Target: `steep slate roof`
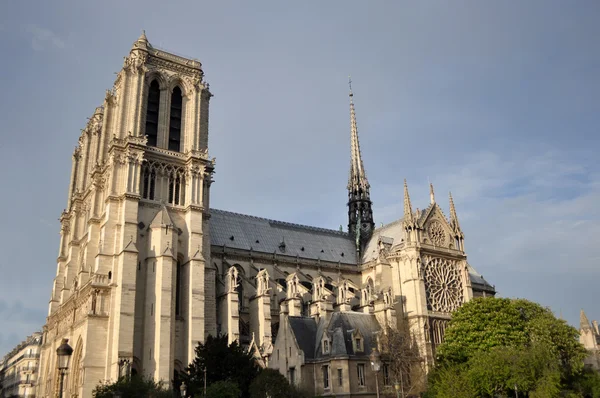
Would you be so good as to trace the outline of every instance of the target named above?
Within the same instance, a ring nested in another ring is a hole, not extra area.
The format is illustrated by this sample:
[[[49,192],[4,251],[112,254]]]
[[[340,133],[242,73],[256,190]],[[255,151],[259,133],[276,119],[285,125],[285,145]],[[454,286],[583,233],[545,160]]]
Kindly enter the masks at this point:
[[[303,258],[355,265],[357,263],[355,243],[348,233],[339,231],[290,223],[214,209],[211,209],[210,228],[211,244],[215,246],[225,246],[231,248],[247,250],[251,249],[256,252],[271,253],[275,252],[279,255],[296,256]],[[280,247],[283,241],[285,246],[283,252]]]
[[[350,265],[356,265],[357,261],[354,241],[347,232],[343,232],[321,228],[290,223],[220,210],[211,209],[210,227],[211,245],[246,250],[265,253],[274,253],[301,258],[327,261]],[[405,237],[401,219],[375,229],[371,238],[367,244],[362,261],[367,262],[376,258],[378,254],[378,243],[380,239],[387,244],[397,244]],[[475,288],[491,291],[495,290],[472,266],[468,265],[471,282]],[[285,243],[284,252],[280,248],[281,242]]]
[[[306,360],[327,358],[343,356],[366,355],[370,354],[372,347],[376,347],[376,333],[382,330],[374,315],[355,312],[334,312],[328,322],[322,319],[317,323],[313,318],[307,317],[288,317],[292,333],[293,333],[300,348],[304,353]],[[360,352],[354,352],[353,344],[352,340],[353,334],[358,329],[363,337],[363,346],[364,350]],[[328,332],[331,340],[330,350],[330,354],[323,354],[321,344],[324,332]]]
[[[494,291],[495,293],[495,288],[485,280],[481,274],[479,274],[467,261],[467,265],[471,282],[473,287],[484,290],[489,291]]]
[[[362,258],[363,262],[367,262],[376,259],[379,253],[378,244],[380,239],[387,244],[392,244],[394,243],[399,244],[404,237],[404,231],[402,224],[403,219],[401,219],[375,229],[371,238],[367,244]]]
[[[315,337],[317,333],[317,325],[315,319],[308,317],[299,317],[289,316],[288,319],[293,333],[300,348],[304,353],[306,359],[314,359],[315,343]]]

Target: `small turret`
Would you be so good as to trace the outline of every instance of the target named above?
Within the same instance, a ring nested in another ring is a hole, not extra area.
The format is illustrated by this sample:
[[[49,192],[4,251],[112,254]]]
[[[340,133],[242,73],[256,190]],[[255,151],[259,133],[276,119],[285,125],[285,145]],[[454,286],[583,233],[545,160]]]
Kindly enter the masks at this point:
[[[140,36],[133,44],[133,49],[145,49],[147,50],[150,45],[150,44],[147,38],[144,30],[143,30],[141,35]]]

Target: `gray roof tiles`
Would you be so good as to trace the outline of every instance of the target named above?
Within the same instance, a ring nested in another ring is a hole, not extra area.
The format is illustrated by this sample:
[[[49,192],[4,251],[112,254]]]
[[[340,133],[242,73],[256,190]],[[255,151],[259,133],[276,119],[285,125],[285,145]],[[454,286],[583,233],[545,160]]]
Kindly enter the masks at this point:
[[[317,325],[314,319],[309,317],[299,317],[289,316],[288,319],[293,333],[300,348],[304,353],[306,359],[313,359],[315,350],[315,337],[317,333]]]
[[[275,252],[279,255],[296,256],[303,258],[355,265],[357,263],[356,256],[355,244],[348,233],[339,231],[284,222],[230,212],[221,210],[211,209],[210,227],[211,241],[212,245],[253,251],[267,253]]]
[[[314,360],[323,358],[344,356],[351,355],[369,355],[372,349],[376,344],[376,334],[382,329],[374,315],[355,312],[334,312],[328,322],[321,319],[318,324],[313,318],[307,317],[289,317],[290,326],[293,333],[300,348],[304,353],[306,360]],[[355,352],[352,340],[355,330],[359,330],[363,340],[363,351],[359,352]],[[330,353],[323,354],[321,343],[325,332],[329,333],[330,341]]]
[[[210,228],[211,241],[212,245],[265,253],[274,253],[300,258],[326,261],[350,265],[356,265],[357,261],[354,241],[347,232],[290,223],[214,209],[211,209]],[[404,231],[402,227],[402,219],[375,229],[371,238],[367,244],[362,261],[367,262],[377,258],[378,254],[378,245],[380,240],[389,245],[398,244],[404,237]],[[470,278],[475,287],[491,291],[493,288],[474,268],[469,265]]]

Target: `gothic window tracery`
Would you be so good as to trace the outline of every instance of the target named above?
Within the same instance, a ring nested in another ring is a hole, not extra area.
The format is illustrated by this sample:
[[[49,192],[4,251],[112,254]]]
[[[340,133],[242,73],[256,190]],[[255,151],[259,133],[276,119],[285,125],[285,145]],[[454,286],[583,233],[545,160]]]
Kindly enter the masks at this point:
[[[434,318],[430,320],[429,335],[429,340],[432,344],[433,352],[442,343],[444,339],[446,327],[448,326],[449,320],[443,319],[438,319]]]
[[[185,196],[185,171],[182,167],[170,164],[167,164],[155,161],[145,161],[142,165],[142,172],[141,187],[140,191],[143,199],[158,201],[163,200],[172,205],[183,205]]]
[[[446,242],[446,233],[444,228],[439,221],[433,221],[430,225],[428,230],[431,241],[437,246],[444,246]]]
[[[427,258],[424,269],[424,278],[426,291],[427,305],[430,311],[442,312],[449,313],[457,309],[463,303],[463,293],[461,277],[459,270],[455,262],[450,260],[439,258]]]

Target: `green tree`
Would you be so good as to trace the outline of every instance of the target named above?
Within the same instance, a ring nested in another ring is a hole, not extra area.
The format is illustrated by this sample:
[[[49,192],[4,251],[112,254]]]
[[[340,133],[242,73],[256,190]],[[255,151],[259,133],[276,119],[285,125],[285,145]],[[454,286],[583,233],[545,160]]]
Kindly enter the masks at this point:
[[[456,363],[462,363],[468,361],[476,352],[489,350],[495,347],[506,347],[523,348],[528,347],[535,343],[546,347],[560,363],[563,376],[579,372],[582,367],[582,361],[586,354],[584,347],[577,341],[578,331],[563,320],[556,319],[550,310],[530,301],[520,299],[516,300],[504,298],[477,298],[465,304],[455,312],[446,331],[444,343],[437,350],[439,364]]]
[[[570,386],[571,388],[569,392],[571,393],[570,397],[599,398],[600,398],[600,373],[592,368],[585,368],[582,372],[572,379]]]
[[[262,370],[250,385],[250,398],[272,398],[276,397],[297,398],[313,397],[313,395],[302,391],[288,382],[287,378],[278,371],[273,369],[266,368]]]
[[[234,382],[228,381],[218,381],[214,383],[207,387],[206,398],[239,398],[241,393],[239,387]]]
[[[230,381],[237,385],[241,392],[241,396],[245,398],[249,397],[249,385],[259,373],[260,369],[251,354],[235,342],[229,345],[227,335],[215,337],[209,335],[204,343],[199,343],[195,350],[196,356],[185,370],[177,375],[174,383],[175,389],[179,388],[182,381],[186,383],[188,396],[199,395],[203,391],[205,370],[206,368],[206,382],[207,386],[220,381]]]
[[[438,347],[436,368],[429,378],[430,397],[480,397],[515,396],[517,391],[523,396],[551,398],[565,393],[578,380],[579,386],[574,391],[575,396],[584,396],[580,391],[593,389],[594,379],[583,380],[580,376],[586,351],[577,340],[578,331],[555,317],[550,310],[530,301],[499,298],[478,298],[467,303],[454,313],[445,334],[445,342]]]
[[[172,391],[168,390],[166,382],[156,382],[151,379],[147,379],[140,376],[133,376],[130,378],[123,377],[112,383],[106,383],[96,386],[92,393],[93,397],[98,398],[113,398],[115,393],[119,393],[122,397],[135,398],[144,398],[151,397],[158,398],[167,397],[172,398],[173,394]]]
[[[430,388],[428,396],[439,398],[452,397],[456,398],[495,397],[516,396],[517,391],[521,396],[547,398],[558,397],[561,390],[559,365],[550,352],[541,346],[533,346],[526,348],[495,347],[487,351],[478,351],[464,364],[449,364],[437,368],[430,377]]]

